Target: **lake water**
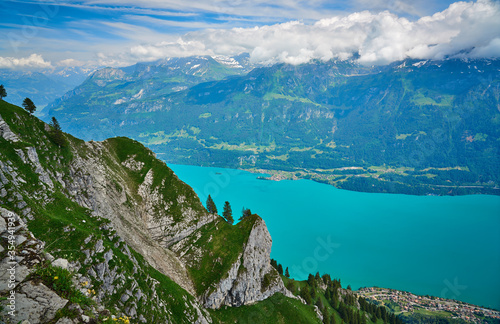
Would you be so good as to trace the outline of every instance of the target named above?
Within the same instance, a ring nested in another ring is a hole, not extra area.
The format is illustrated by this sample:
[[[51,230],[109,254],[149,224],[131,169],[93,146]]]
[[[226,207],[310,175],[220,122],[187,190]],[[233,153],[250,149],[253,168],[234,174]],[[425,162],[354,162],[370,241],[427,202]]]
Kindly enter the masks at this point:
[[[214,200],[221,215],[224,201],[231,202],[234,219],[240,218],[242,207],[249,208],[265,220],[273,240],[271,256],[290,270],[291,276],[297,279],[306,279],[308,273],[328,273],[334,278],[340,278],[344,288],[350,283],[353,289],[366,286],[376,286],[409,291],[417,294],[451,298],[489,307],[500,309],[500,197],[483,195],[447,197],[362,193],[337,189],[331,186],[307,180],[275,182],[257,179],[259,175],[237,170],[179,165],[169,165],[182,180],[193,187],[204,204],[209,193]]]

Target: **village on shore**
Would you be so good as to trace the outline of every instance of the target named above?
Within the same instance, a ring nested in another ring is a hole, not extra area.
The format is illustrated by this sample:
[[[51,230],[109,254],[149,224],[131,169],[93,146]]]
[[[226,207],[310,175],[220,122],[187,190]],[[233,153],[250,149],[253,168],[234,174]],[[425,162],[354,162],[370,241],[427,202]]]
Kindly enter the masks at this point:
[[[373,287],[359,289],[356,293],[367,300],[372,301],[379,305],[383,304],[392,310],[396,315],[411,316],[414,314],[420,314],[426,316],[438,316],[453,319],[460,319],[470,323],[491,323],[491,319],[496,321],[500,321],[500,311],[486,308],[459,301],[431,296],[420,296],[407,292],[390,289]]]

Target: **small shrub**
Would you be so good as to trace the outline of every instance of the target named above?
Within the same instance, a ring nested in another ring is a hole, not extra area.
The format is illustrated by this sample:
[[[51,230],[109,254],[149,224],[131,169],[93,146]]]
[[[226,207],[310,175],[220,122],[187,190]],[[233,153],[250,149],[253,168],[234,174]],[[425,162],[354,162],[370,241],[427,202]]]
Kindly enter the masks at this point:
[[[78,304],[84,306],[89,306],[95,303],[90,298],[86,296],[79,290],[73,286],[72,280],[73,274],[67,270],[59,267],[55,267],[47,263],[42,265],[36,269],[32,276],[35,279],[39,279],[48,287],[52,289],[61,297],[67,299],[72,303]]]
[[[262,277],[261,290],[262,292],[266,290],[274,281],[275,277],[272,271],[264,275],[263,279]]]

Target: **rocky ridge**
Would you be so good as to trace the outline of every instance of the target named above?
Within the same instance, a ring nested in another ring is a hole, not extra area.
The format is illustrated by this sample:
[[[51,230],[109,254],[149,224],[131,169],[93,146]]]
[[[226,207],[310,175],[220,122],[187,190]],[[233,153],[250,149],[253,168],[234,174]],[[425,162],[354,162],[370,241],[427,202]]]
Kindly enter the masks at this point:
[[[226,274],[202,293],[201,300],[204,306],[211,309],[216,309],[222,306],[229,306],[236,307],[261,301],[278,292],[290,298],[296,298],[284,286],[277,271],[270,264],[270,256],[272,240],[264,221],[257,217],[252,221],[250,233],[242,251],[236,257]],[[202,263],[203,248],[203,233],[197,232],[193,236],[185,239],[171,247],[188,266],[196,268],[198,264]],[[214,239],[211,234],[209,241]],[[193,246],[198,246],[198,249],[193,249]],[[223,224],[216,224],[217,227]]]
[[[15,106],[2,103],[0,126],[0,183],[0,204],[3,212],[19,215],[18,220],[28,225],[24,230],[40,247],[33,254],[43,256],[48,251],[60,260],[61,264],[75,273],[74,285],[96,304],[78,311],[78,304],[60,297],[43,283],[31,283],[29,274],[51,262],[50,258],[42,257],[28,268],[19,272],[27,275],[17,278],[16,294],[31,298],[43,294],[55,300],[49,304],[57,308],[47,313],[46,304],[38,302],[37,311],[26,318],[33,322],[47,322],[49,318],[64,319],[63,312],[74,314],[67,321],[73,321],[79,316],[94,318],[103,315],[96,310],[109,308],[105,314],[123,314],[139,322],[148,322],[162,318],[168,322],[211,323],[212,319],[203,307],[218,308],[224,305],[237,306],[249,304],[266,298],[277,292],[292,296],[285,288],[275,269],[270,266],[269,254],[272,242],[264,222],[258,217],[250,223],[251,229],[241,246],[227,247],[239,251],[237,261],[231,263],[230,270],[220,274],[221,280],[211,283],[210,289],[203,291],[195,289],[198,280],[189,264],[185,262],[186,252],[179,248],[185,242],[196,243],[197,233],[222,224],[221,218],[206,212],[192,189],[180,181],[164,163],[157,160],[153,153],[134,141],[122,138],[112,139],[102,142],[84,142],[67,135],[68,147],[60,148],[51,142],[48,126]],[[197,249],[206,257],[226,263],[225,257],[207,249]],[[171,309],[172,299],[180,296],[184,301],[182,314]],[[76,245],[76,250],[65,250],[62,238]],[[15,250],[21,254],[23,245],[18,245]],[[1,255],[6,255],[6,247],[2,247]],[[35,241],[32,231],[40,240]],[[3,290],[0,294],[5,295],[9,291]]]
[[[234,264],[227,277],[220,282],[216,291],[209,294],[204,298],[204,306],[210,308],[219,308],[223,305],[232,306],[238,306],[263,300],[277,292],[280,292],[289,297],[295,298],[284,286],[276,270],[271,266],[269,257],[271,250],[272,240],[264,221],[262,219],[258,219],[253,227],[241,257]]]

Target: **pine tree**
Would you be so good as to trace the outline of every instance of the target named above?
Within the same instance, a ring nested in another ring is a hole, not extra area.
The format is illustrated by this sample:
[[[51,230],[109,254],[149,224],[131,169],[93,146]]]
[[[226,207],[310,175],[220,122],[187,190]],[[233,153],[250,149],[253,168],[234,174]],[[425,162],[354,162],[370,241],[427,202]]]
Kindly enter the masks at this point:
[[[22,104],[23,108],[29,112],[31,114],[32,114],[36,111],[36,107],[31,99],[27,98],[25,98]]]
[[[286,267],[285,274],[286,277],[289,278],[290,278],[289,270],[288,267]]]
[[[52,117],[50,124],[51,128],[50,134],[52,139],[54,143],[61,147],[65,147],[67,143],[66,140],[59,123],[55,117]]]
[[[0,100],[4,100],[2,99],[7,96],[7,93],[3,85],[4,84],[0,85]]]
[[[293,278],[292,280],[288,281],[287,286],[286,284],[286,288],[294,294],[295,294],[296,289],[295,286]]]
[[[310,292],[312,299],[316,299],[317,297],[317,293],[315,288],[313,287],[315,286],[311,286],[310,288]]]
[[[306,301],[306,303],[310,305],[312,302],[312,298],[310,292],[310,291],[307,286],[305,287],[303,287],[300,292],[300,296]]]
[[[242,215],[239,220],[241,220],[245,218],[246,217],[250,216],[252,214],[250,209],[246,209],[243,207],[242,211]]]
[[[228,223],[232,225],[234,222],[234,220],[232,216],[232,210],[229,202],[227,201],[226,201],[223,208],[223,215],[222,215],[226,220]]]
[[[360,323],[363,324],[367,324],[367,318],[365,314],[363,313],[361,317],[361,319]]]
[[[211,214],[217,214],[217,209],[215,204],[211,196],[209,194],[207,200],[206,205],[207,211]]]
[[[278,264],[277,270],[280,275],[283,275],[283,268],[281,264]]]
[[[308,277],[307,282],[310,286],[314,286],[315,284],[315,280],[313,275],[311,274],[309,274]]]
[[[321,298],[318,298],[315,304],[319,309],[322,313],[323,312],[324,306],[322,301]]]

